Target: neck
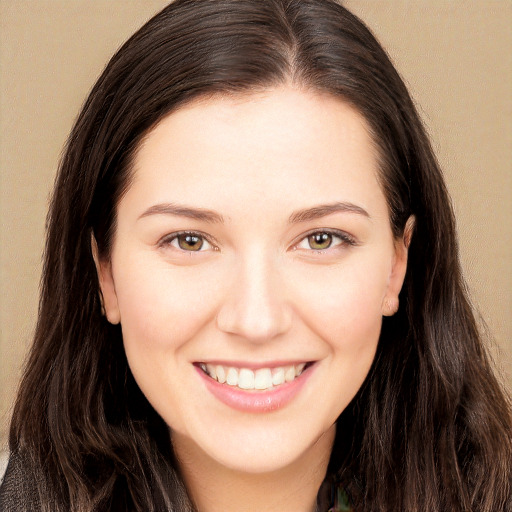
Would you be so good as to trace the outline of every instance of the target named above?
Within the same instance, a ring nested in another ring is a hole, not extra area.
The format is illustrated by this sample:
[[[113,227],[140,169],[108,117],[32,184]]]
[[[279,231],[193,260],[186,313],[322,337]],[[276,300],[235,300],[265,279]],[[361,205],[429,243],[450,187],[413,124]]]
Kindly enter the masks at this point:
[[[202,451],[192,440],[173,433],[173,445],[187,490],[198,512],[262,512],[315,512],[317,493],[325,477],[335,434],[335,425],[330,430],[323,434],[309,450],[288,466],[264,473],[251,473],[229,468],[217,462]]]

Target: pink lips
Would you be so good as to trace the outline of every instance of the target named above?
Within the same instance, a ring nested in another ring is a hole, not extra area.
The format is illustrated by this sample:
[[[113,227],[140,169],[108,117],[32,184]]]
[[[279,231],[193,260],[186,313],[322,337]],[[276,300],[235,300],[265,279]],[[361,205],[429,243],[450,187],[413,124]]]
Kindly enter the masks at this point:
[[[301,375],[295,378],[292,382],[288,382],[275,387],[276,388],[261,391],[253,390],[244,390],[237,387],[219,383],[210,377],[200,368],[196,366],[196,370],[210,392],[219,400],[230,407],[239,411],[255,413],[274,411],[283,407],[293,399],[297,395],[308,379],[311,374],[314,365],[303,371]]]

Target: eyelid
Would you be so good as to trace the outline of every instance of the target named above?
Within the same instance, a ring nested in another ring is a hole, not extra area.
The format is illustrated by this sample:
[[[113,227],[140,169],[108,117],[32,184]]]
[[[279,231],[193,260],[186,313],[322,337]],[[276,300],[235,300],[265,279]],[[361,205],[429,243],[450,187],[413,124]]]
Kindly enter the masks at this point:
[[[301,235],[299,239],[292,244],[292,250],[296,250],[299,249],[299,244],[305,240],[310,236],[316,234],[329,234],[340,239],[341,243],[335,245],[324,249],[314,249],[310,248],[305,250],[318,253],[324,253],[337,248],[341,246],[354,246],[358,245],[358,241],[354,236],[350,234],[345,231],[331,228],[319,228],[313,229]]]
[[[176,240],[179,236],[184,235],[189,235],[199,237],[205,241],[212,246],[212,249],[206,249],[208,250],[219,251],[218,245],[214,239],[209,235],[200,231],[194,230],[181,230],[164,235],[163,237],[159,239],[156,245],[159,247],[170,246],[172,241]],[[206,252],[206,250],[192,251],[188,251],[172,246],[175,250],[186,253],[202,252]]]

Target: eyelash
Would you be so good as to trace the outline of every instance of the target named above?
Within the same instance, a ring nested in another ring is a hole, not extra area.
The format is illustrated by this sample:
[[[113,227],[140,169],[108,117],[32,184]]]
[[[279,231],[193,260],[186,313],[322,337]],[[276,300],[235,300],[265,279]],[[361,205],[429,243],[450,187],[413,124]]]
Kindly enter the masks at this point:
[[[333,239],[329,247],[322,249],[315,249],[310,247],[304,250],[315,252],[313,253],[325,253],[331,250],[335,250],[340,247],[347,246],[356,246],[357,242],[354,237],[343,231],[332,229],[318,229],[309,232],[302,236],[300,240],[294,245],[294,250],[300,249],[299,245],[304,242],[307,242],[310,237],[314,235],[330,235]],[[339,241],[339,243],[333,242],[336,237]]]
[[[201,250],[202,246],[205,242],[210,245],[214,251],[219,251],[218,246],[214,243],[210,237],[203,233],[195,231],[180,231],[168,235],[162,238],[158,243],[158,247],[163,247],[171,245],[176,249],[182,252],[205,252]],[[180,236],[186,236],[195,237],[201,239],[203,243],[198,251],[194,251],[192,250],[188,251],[179,247],[177,247],[172,244],[174,241],[178,241]]]
[[[211,246],[214,251],[219,251],[218,246],[210,237],[203,233],[195,231],[180,231],[166,236],[158,242],[158,247],[172,246],[176,249],[182,252],[204,252],[202,249],[205,242]],[[299,245],[304,242],[307,242],[310,237],[314,235],[328,235],[333,238],[332,242],[327,248],[321,249],[315,249],[311,247],[303,249],[317,253],[324,253],[330,250],[334,250],[341,246],[353,246],[357,245],[357,240],[346,232],[332,229],[321,229],[311,231],[303,235],[298,242],[293,245],[293,250],[300,249]],[[186,236],[195,237],[203,241],[198,251],[184,249],[174,246],[173,242],[178,241],[180,236]],[[337,238],[339,243],[333,242]]]

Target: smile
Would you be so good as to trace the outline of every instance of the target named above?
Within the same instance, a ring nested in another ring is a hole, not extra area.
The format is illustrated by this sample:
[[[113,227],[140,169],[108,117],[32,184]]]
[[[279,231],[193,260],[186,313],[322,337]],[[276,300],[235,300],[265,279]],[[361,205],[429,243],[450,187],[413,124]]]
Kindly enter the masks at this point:
[[[194,364],[198,375],[201,379],[210,393],[221,402],[233,409],[249,413],[264,413],[278,410],[284,407],[294,399],[310,379],[317,366],[316,361],[264,366],[259,367],[249,364],[229,364],[198,362]]]
[[[210,377],[221,384],[224,384],[244,390],[260,390],[262,391],[272,389],[287,383],[293,382],[297,377],[301,375],[308,363],[304,363],[282,366],[271,368],[259,368],[254,370],[246,368],[240,368],[215,364],[199,363],[199,368]]]

